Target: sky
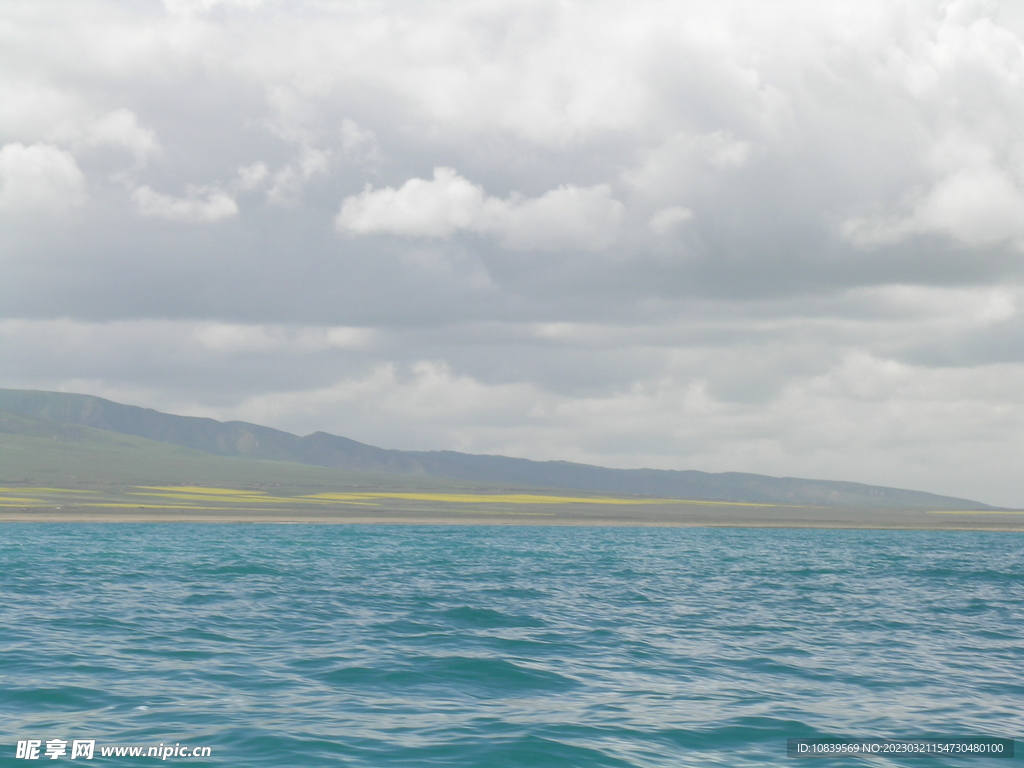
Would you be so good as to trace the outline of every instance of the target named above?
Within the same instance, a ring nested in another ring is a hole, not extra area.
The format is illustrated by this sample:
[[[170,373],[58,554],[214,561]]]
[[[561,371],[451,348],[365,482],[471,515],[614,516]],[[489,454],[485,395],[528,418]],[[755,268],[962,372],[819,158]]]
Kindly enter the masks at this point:
[[[279,0],[5,0],[0,8],[0,386],[81,392],[175,413],[251,421],[302,434],[323,430],[387,448],[453,450],[632,467],[746,472],[888,484],[1024,508],[1024,3],[955,0],[577,2],[572,0],[351,1]]]

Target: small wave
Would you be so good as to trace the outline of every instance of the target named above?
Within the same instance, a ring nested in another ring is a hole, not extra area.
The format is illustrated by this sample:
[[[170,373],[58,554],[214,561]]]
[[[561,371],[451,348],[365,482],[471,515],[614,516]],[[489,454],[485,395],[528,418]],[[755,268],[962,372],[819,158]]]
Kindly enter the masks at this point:
[[[445,611],[441,614],[448,623],[465,628],[478,628],[482,629],[520,627],[542,627],[544,622],[531,616],[515,615],[487,608],[465,606]]]
[[[490,694],[495,695],[518,695],[565,691],[577,686],[576,681],[554,672],[528,667],[500,658],[487,658],[457,657],[441,658],[425,657],[397,668],[347,667],[320,674],[319,678],[329,685],[373,689],[386,688],[406,690],[425,687],[441,688],[450,696]]]

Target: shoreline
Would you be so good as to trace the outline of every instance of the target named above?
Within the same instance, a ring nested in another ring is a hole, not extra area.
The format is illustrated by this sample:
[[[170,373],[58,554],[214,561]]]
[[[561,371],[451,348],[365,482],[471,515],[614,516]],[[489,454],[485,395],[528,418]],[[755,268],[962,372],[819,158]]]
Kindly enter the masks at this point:
[[[932,530],[1024,532],[1024,511],[960,512],[894,509],[853,509],[810,507],[780,507],[755,509],[729,506],[712,509],[681,505],[655,513],[645,510],[629,511],[601,509],[516,512],[511,511],[386,509],[369,515],[367,511],[338,508],[312,515],[309,509],[244,509],[188,510],[159,512],[150,508],[0,507],[0,523],[162,523],[356,525],[488,525],[612,527],[758,528],[844,530]]]

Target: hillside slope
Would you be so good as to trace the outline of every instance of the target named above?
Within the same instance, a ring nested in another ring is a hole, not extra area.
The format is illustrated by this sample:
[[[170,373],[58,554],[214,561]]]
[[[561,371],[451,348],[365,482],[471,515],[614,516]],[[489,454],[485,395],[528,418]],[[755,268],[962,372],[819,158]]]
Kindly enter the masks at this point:
[[[0,409],[0,486],[52,486],[60,488],[92,488],[143,485],[208,485],[230,487],[283,487],[316,491],[357,488],[409,490],[462,490],[465,484],[422,476],[359,472],[303,464],[217,455],[173,444],[96,428],[41,419]]]
[[[561,461],[535,461],[501,456],[468,454],[449,451],[404,451],[379,448],[320,431],[304,437],[260,425],[173,415],[87,395],[26,390],[0,390],[0,409],[60,425],[78,425],[149,439],[219,456],[280,461],[346,470],[442,478],[467,482],[706,500],[802,504],[980,510],[991,508],[978,502],[922,492],[839,481],[781,478],[739,472],[709,473],[692,470],[614,469]]]

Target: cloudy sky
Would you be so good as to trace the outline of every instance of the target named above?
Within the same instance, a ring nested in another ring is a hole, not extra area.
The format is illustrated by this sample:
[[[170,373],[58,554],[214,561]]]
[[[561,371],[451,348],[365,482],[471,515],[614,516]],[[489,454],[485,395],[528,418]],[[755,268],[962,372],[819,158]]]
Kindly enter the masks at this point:
[[[254,421],[303,434],[321,429],[385,447],[458,450],[633,467],[744,471],[897,485],[1024,507],[1024,3],[967,1],[645,2],[494,0],[439,2],[4,0],[0,16],[0,386],[84,392],[173,412]]]

